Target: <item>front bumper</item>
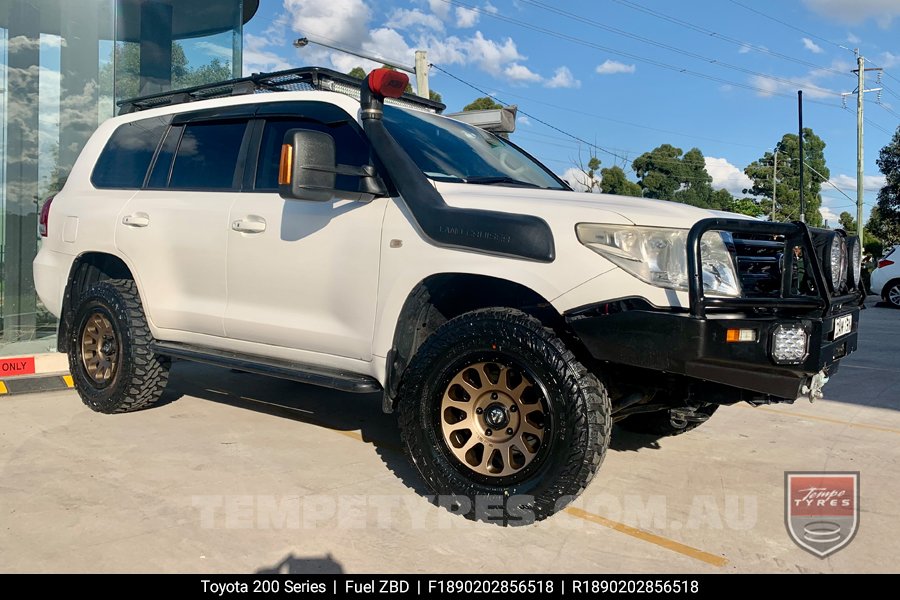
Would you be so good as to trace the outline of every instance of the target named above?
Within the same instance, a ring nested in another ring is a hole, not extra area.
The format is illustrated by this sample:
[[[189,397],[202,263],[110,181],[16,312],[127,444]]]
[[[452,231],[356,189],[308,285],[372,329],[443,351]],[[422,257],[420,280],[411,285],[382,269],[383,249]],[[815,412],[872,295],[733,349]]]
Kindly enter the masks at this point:
[[[832,294],[818,257],[812,231],[804,223],[778,223],[712,218],[697,222],[689,232],[687,242],[689,310],[659,309],[640,299],[623,299],[571,311],[565,315],[568,324],[591,354],[598,360],[685,376],[792,401],[805,393],[812,377],[822,371],[827,377],[836,372],[839,360],[856,350],[862,290],[842,286],[838,295]],[[701,239],[704,233],[711,230],[759,236],[769,248],[774,243],[781,251],[767,263],[777,266],[774,276],[779,284],[774,294],[741,298],[709,297],[704,292],[701,266],[703,262]],[[778,325],[801,326],[808,336],[807,355],[797,364],[780,364],[772,357],[773,333]],[[727,342],[727,329],[753,329],[756,339],[750,342]],[[835,339],[835,320],[848,315],[852,318],[850,331]],[[803,263],[804,277],[801,283],[798,266]],[[816,229],[817,240],[824,232]]]
[[[581,312],[567,316],[567,322],[594,358],[614,364],[620,364],[690,377],[790,400],[802,395],[802,389],[813,375],[824,370],[829,376],[835,373],[840,359],[856,350],[860,308],[854,307],[827,318],[804,318],[750,317],[732,314],[711,315],[699,320],[687,314],[639,309],[604,314]],[[771,357],[772,334],[777,324],[801,324],[810,337],[808,356],[800,364],[778,365]],[[726,331],[731,328],[757,330],[757,340],[753,342],[726,342]],[[833,336],[835,318],[848,314],[852,315],[851,331],[835,340]]]

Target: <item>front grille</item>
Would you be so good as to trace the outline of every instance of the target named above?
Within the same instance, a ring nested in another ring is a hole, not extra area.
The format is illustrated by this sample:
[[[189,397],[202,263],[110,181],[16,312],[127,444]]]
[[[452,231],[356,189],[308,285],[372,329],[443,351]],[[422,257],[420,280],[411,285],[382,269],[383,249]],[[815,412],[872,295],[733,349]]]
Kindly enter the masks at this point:
[[[742,296],[752,298],[776,298],[780,296],[782,281],[782,267],[785,248],[785,236],[759,235],[743,233],[735,233],[733,237],[735,258],[738,270],[738,274],[742,287]]]

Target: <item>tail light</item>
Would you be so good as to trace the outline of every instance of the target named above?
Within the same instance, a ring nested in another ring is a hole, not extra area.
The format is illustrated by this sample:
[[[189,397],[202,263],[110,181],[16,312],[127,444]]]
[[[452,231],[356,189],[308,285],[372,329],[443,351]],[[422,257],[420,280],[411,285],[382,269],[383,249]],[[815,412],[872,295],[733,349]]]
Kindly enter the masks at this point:
[[[884,259],[878,262],[878,268],[884,268],[886,267],[894,264],[894,261],[886,259]]]
[[[50,208],[55,195],[51,195],[45,201],[40,211],[38,231],[40,236],[44,238],[48,237],[48,231],[49,233],[48,225]]]

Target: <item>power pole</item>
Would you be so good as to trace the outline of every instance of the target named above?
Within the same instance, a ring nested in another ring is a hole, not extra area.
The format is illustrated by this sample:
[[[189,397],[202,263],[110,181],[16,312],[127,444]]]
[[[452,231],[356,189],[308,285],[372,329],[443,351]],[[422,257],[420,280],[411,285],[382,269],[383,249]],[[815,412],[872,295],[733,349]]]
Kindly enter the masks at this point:
[[[863,242],[864,229],[863,218],[864,194],[864,94],[868,92],[880,92],[882,88],[865,89],[865,71],[881,71],[881,68],[864,68],[865,59],[856,48],[857,69],[852,71],[858,75],[857,89],[853,92],[842,93],[842,98],[845,102],[846,96],[855,94],[857,98],[857,225],[858,229],[857,234],[862,244]]]
[[[417,88],[417,95],[426,99],[430,97],[428,74],[428,65],[425,50],[417,50],[415,53],[415,72]]]
[[[798,90],[798,126],[799,158],[800,162],[799,171],[799,189],[800,221],[806,223],[806,209],[804,179],[805,162],[804,145],[803,117],[802,90]]]
[[[776,203],[777,189],[777,175],[778,153],[778,148],[776,147],[774,155],[773,174],[773,191],[771,219],[770,219],[773,223],[775,220]]]

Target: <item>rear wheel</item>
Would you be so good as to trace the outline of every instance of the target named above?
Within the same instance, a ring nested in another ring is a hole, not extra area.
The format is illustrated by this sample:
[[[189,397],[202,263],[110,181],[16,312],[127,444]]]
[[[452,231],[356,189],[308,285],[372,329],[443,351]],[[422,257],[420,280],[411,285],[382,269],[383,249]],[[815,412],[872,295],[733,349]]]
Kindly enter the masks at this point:
[[[135,283],[130,280],[107,280],[92,285],[81,297],[77,306],[69,346],[69,367],[75,386],[85,404],[93,410],[103,413],[129,412],[145,408],[158,400],[164,391],[168,379],[169,359],[154,354],[150,349],[152,340]]]
[[[717,410],[718,404],[707,404],[697,408],[678,408],[631,415],[617,422],[617,425],[629,431],[663,437],[680,435],[688,432],[700,426]]]
[[[409,457],[438,498],[438,503],[469,518],[514,525],[540,520],[563,508],[586,487],[605,457],[611,424],[609,400],[604,386],[581,365],[557,337],[534,318],[511,309],[486,309],[467,313],[446,323],[426,341],[416,354],[401,383],[400,420],[403,441]]]

